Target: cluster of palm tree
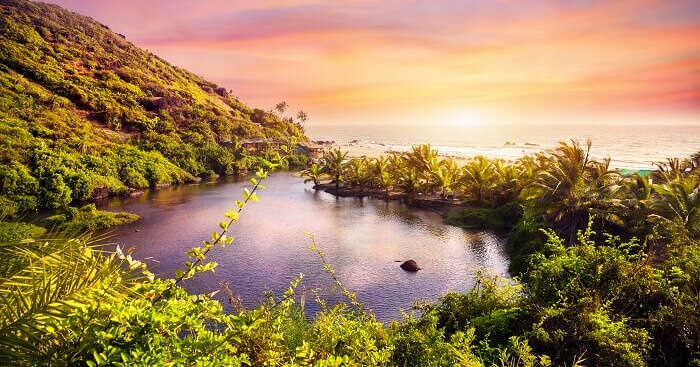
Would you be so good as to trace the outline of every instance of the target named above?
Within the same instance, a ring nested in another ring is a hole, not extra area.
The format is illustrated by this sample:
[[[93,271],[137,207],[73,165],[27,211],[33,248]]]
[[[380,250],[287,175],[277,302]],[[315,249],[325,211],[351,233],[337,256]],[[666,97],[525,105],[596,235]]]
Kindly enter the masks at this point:
[[[454,158],[440,156],[437,151],[427,144],[413,146],[410,151],[403,153],[394,153],[373,158],[362,157],[356,158],[348,158],[347,154],[336,148],[326,152],[320,160],[301,172],[307,178],[306,182],[312,182],[317,186],[328,180],[336,189],[343,188],[356,189],[360,192],[372,191],[381,193],[398,192],[405,194],[410,198],[420,195],[442,199],[462,198],[485,206],[497,206],[517,198],[522,190],[532,179],[534,171],[527,162],[531,162],[530,157],[523,158],[516,164],[509,164],[500,159],[491,159],[481,156],[459,163]]]
[[[410,200],[418,195],[443,200],[458,199],[473,206],[494,208],[517,201],[528,211],[544,218],[546,223],[570,235],[572,239],[575,231],[585,225],[593,213],[602,226],[614,226],[632,233],[648,229],[658,224],[673,232],[696,238],[700,235],[700,152],[687,159],[671,159],[658,163],[656,172],[625,175],[610,167],[610,159],[596,160],[591,158],[591,141],[583,145],[574,140],[560,143],[556,149],[524,157],[511,162],[479,156],[462,161],[440,156],[430,145],[419,145],[404,153],[394,153],[376,158],[348,158],[347,154],[336,148],[325,153],[322,158],[304,171],[304,175],[317,186],[327,181],[336,191],[342,188],[355,190],[361,194],[369,192],[382,193],[388,198],[391,191],[401,193]]]

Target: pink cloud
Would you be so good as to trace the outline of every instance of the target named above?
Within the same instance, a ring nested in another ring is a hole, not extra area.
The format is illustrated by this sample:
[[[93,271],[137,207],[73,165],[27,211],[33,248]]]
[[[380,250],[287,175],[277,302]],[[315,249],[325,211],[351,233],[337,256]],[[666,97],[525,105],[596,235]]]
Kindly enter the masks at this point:
[[[546,113],[588,110],[603,114],[607,111],[678,110],[699,116],[700,52],[700,5],[693,1],[634,0],[573,2],[550,1],[364,0],[339,3],[302,0],[247,2],[216,0],[205,2],[136,1],[128,0],[122,2],[63,0],[55,2],[93,17],[168,60],[233,89],[241,97],[255,105],[268,106],[281,99],[309,110],[320,119],[353,116],[358,120],[375,115],[377,111],[396,111],[385,118],[401,122],[409,109],[426,111],[463,105],[472,109],[505,111],[540,110]]]

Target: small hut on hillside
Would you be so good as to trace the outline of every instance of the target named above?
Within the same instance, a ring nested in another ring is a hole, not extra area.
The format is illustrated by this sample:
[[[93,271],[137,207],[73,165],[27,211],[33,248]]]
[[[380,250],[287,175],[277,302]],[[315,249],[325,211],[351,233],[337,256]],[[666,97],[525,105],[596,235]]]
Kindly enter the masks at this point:
[[[300,142],[295,147],[298,153],[306,155],[312,158],[317,158],[323,155],[326,147],[323,145],[313,142]]]
[[[276,139],[254,138],[249,139],[245,139],[241,142],[243,147],[250,152],[258,152],[263,151],[269,148],[276,150],[280,149],[281,142]]]

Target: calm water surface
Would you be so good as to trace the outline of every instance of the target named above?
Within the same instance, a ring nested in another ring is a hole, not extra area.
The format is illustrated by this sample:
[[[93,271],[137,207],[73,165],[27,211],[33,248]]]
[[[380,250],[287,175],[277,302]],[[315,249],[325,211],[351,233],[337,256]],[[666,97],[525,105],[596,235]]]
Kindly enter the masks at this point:
[[[227,281],[247,306],[254,306],[268,289],[278,295],[285,290],[290,280],[301,272],[305,275],[300,287],[308,292],[315,289],[331,303],[344,299],[331,288],[330,280],[317,256],[309,251],[310,241],[305,232],[313,233],[342,282],[384,321],[399,318],[399,309],[409,310],[415,300],[433,300],[445,292],[468,290],[473,283],[475,270],[486,269],[495,274],[507,275],[508,262],[503,246],[503,239],[488,232],[469,231],[442,224],[440,216],[435,213],[410,209],[399,203],[372,199],[336,198],[329,194],[314,191],[299,178],[287,173],[277,173],[266,179],[267,190],[261,192],[261,200],[246,207],[239,223],[231,228],[236,240],[232,246],[211,251],[210,259],[219,263],[215,274],[203,274],[186,282],[185,287],[194,292],[212,292],[220,289],[220,282]],[[171,277],[185,260],[185,251],[210,236],[226,211],[233,207],[247,181],[182,186],[148,193],[141,197],[103,203],[103,209],[133,211],[144,217],[141,221],[112,231],[112,241],[135,249],[135,257],[149,260],[154,272]],[[394,260],[405,260],[413,258],[425,269],[417,273],[405,273]],[[305,303],[310,314],[318,309],[310,292]]]

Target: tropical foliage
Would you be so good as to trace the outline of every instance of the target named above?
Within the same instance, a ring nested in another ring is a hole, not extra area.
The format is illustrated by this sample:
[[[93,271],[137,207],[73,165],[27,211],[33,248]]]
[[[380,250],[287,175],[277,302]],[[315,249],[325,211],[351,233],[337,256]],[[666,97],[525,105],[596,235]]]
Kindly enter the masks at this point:
[[[261,166],[260,155],[269,160],[278,152],[272,149],[251,155],[241,144],[244,139],[254,137],[281,140],[288,146],[294,141],[306,139],[299,124],[288,118],[246,106],[228,91],[133,45],[103,25],[57,6],[23,0],[12,0],[0,2],[0,155],[0,216],[9,216],[37,210],[61,208],[97,197],[122,194],[133,189],[192,181],[196,176],[205,177],[233,174]],[[304,160],[290,159],[291,164],[302,164]]]
[[[627,176],[610,167],[611,159],[595,160],[591,158],[592,142],[581,143],[561,142],[557,148],[513,161],[476,157],[462,161],[441,157],[428,145],[413,147],[410,151],[372,159],[354,158],[333,161],[333,172],[341,171],[339,187],[348,194],[364,195],[368,193],[387,198],[389,189],[409,204],[420,205],[426,200],[459,207],[446,215],[446,223],[468,227],[497,229],[507,233],[512,273],[520,276],[520,282],[497,286],[498,280],[487,280],[466,294],[449,294],[438,303],[424,306],[420,322],[425,322],[434,314],[438,321],[433,327],[443,331],[443,341],[458,332],[467,333],[473,328],[472,342],[486,349],[472,348],[481,361],[494,361],[502,348],[516,338],[557,365],[569,365],[577,361],[590,365],[687,365],[700,363],[698,281],[700,190],[699,153],[685,159],[676,158],[657,163],[658,169],[650,174],[636,173]],[[324,165],[328,158],[320,160],[320,170],[328,172]],[[342,153],[335,151],[326,156],[340,157]]]
[[[320,160],[302,173],[312,178],[316,185],[327,178],[338,189],[356,190],[363,193],[385,194],[390,191],[398,193],[397,197],[413,199],[420,197],[460,203],[471,208],[489,209],[508,208],[506,212],[519,211],[522,216],[554,228],[570,241],[574,240],[576,231],[585,228],[591,214],[596,214],[596,228],[607,229],[619,234],[638,235],[644,228],[648,231],[642,234],[645,239],[653,223],[665,223],[666,230],[698,240],[699,211],[697,155],[687,159],[671,159],[664,163],[658,163],[659,169],[650,175],[645,176],[638,173],[626,176],[610,168],[610,159],[594,160],[590,157],[592,144],[589,140],[584,147],[575,141],[561,143],[554,150],[520,158],[511,162],[479,156],[463,160],[439,156],[437,151],[428,145],[414,146],[410,151],[372,158],[351,158],[336,148],[326,152]]]
[[[553,192],[542,186],[555,175],[545,169],[559,170],[562,152],[574,152],[575,159],[584,149],[574,143],[556,151],[517,162],[535,162],[519,196],[509,191],[522,185],[472,177],[511,177],[513,173],[499,174],[509,164],[493,163],[493,172],[483,171],[483,157],[467,169],[483,174],[469,176],[477,190],[454,185],[452,195],[475,195],[469,201],[487,210],[504,210],[499,198],[510,197],[524,206],[511,232],[515,245],[534,231],[539,233],[528,240],[536,244],[519,253],[526,261],[519,279],[499,279],[483,273],[469,292],[445,294],[438,302],[418,305],[415,313],[388,325],[378,322],[353,293],[344,287],[314,241],[313,246],[340,292],[348,296],[346,304],[329,305],[316,296],[322,311],[313,315],[305,313],[306,293],[299,287],[302,277],[297,277],[283,295],[269,297],[254,309],[244,309],[231,293],[228,297],[235,312],[229,313],[210,295],[189,295],[181,286],[188,279],[217,267],[206,259],[209,253],[234,241],[226,234],[249,203],[257,200],[266,172],[260,171],[210,239],[186,252],[189,259],[173,279],[160,279],[124,251],[103,252],[85,237],[44,241],[26,233],[1,246],[0,298],[3,318],[0,322],[0,363],[7,365],[128,365],[381,366],[682,366],[700,363],[698,300],[700,285],[700,246],[688,215],[670,215],[684,210],[695,213],[693,190],[672,186],[697,179],[695,170],[687,170],[662,182],[647,185],[639,176],[619,177],[616,191],[591,179],[604,173],[596,163],[587,163],[583,183],[623,197],[615,200],[602,194],[600,200],[612,200],[609,208],[599,204],[573,239],[568,238],[570,220],[558,218],[545,204]],[[378,185],[375,175],[395,177],[398,169],[413,177],[415,193],[425,195],[430,177],[406,155],[375,160],[346,160],[344,154],[328,153],[340,165],[342,185],[363,185],[368,190]],[[599,216],[606,213],[630,219],[627,209],[635,199],[649,222],[642,230],[614,226]],[[456,169],[451,163],[440,163],[429,148],[417,148],[413,159],[427,169]],[[622,234],[595,232],[603,223]],[[441,201],[445,185],[429,187]],[[311,166],[307,174],[317,176],[324,166]],[[536,229],[544,222],[552,229]]]

